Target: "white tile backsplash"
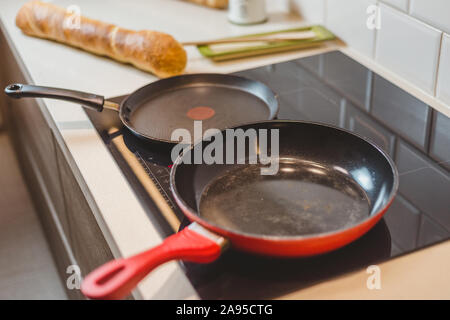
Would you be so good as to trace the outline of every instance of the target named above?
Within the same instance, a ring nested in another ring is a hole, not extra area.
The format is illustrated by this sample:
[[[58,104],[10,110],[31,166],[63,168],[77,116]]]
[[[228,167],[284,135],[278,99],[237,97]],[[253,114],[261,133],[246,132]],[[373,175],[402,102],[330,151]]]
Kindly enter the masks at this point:
[[[442,32],[420,21],[398,11],[380,3],[381,27],[377,34],[376,49],[375,57],[376,61],[396,72],[428,93],[434,94],[441,38]]]
[[[368,28],[366,24],[368,18],[367,9],[370,5],[376,4],[376,0],[327,0],[326,5],[325,22],[326,26],[349,45],[368,56],[372,57],[375,37],[375,31]]]
[[[438,98],[450,105],[450,35],[444,34],[442,42],[442,46],[438,74],[437,89],[436,93]]]
[[[325,0],[290,0],[290,7],[292,11],[300,15],[304,19],[309,22],[319,24],[323,24],[324,22],[325,4]]]
[[[385,3],[403,11],[406,12],[408,11],[409,4],[409,0],[381,0],[381,2]]]
[[[420,89],[424,99],[433,98],[439,104],[447,105],[450,111],[450,0],[265,0],[271,3],[284,7],[288,4],[290,11],[300,14],[304,19],[312,24],[323,24],[340,38],[350,47],[378,65],[391,71],[394,75],[405,80],[411,87]],[[368,6],[377,5],[381,12],[381,30],[369,30],[366,24],[369,18]]]
[[[450,0],[411,0],[410,10],[410,14],[441,30],[445,32],[450,33]]]

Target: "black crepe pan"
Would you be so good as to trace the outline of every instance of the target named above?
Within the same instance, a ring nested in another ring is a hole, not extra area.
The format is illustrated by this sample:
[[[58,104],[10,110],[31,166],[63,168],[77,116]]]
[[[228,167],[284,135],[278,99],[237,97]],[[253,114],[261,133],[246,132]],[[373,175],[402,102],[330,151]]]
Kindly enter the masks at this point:
[[[87,108],[100,112],[105,108],[117,111],[122,122],[129,130],[139,137],[154,141],[170,143],[180,142],[170,136],[175,129],[187,129],[194,138],[194,120],[202,120],[202,132],[210,128],[223,129],[250,122],[274,119],[278,111],[278,102],[275,93],[263,83],[238,76],[223,74],[188,74],[159,80],[138,89],[128,96],[120,105],[106,100],[103,96],[99,95],[71,90],[22,84],[11,84],[5,88],[5,93],[12,98],[37,97],[57,99],[78,103]]]

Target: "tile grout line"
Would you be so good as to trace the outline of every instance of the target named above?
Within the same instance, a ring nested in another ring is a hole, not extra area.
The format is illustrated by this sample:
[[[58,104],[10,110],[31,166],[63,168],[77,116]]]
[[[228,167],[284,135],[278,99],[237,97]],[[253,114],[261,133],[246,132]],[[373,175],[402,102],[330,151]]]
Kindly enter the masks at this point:
[[[432,139],[434,123],[435,122],[434,117],[436,110],[427,106],[429,113],[428,113],[426,121],[427,125],[425,135],[425,143],[424,147],[425,151],[428,156],[432,156],[430,154]]]
[[[439,74],[441,59],[443,52],[444,33],[445,32],[441,31],[441,35],[439,47],[437,60],[436,65],[433,90],[433,96],[437,98],[437,90],[438,84]]]
[[[377,50],[376,50],[378,38],[378,30],[376,27],[374,30],[374,36],[372,52],[372,58],[375,62],[376,60],[376,54]],[[379,19],[380,23],[380,27],[381,29],[382,21],[381,13],[380,0],[376,1],[377,9],[377,19]]]

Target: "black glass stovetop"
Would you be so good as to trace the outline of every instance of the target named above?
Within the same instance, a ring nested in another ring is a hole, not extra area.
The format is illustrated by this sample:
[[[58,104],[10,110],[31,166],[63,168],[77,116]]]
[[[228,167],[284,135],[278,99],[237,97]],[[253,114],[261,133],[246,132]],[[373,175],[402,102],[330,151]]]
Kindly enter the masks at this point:
[[[375,142],[393,157],[399,170],[400,184],[398,195],[383,219],[370,231],[360,239],[341,249],[318,257],[295,259],[283,259],[257,256],[231,249],[226,251],[215,263],[207,264],[182,263],[185,272],[200,297],[205,299],[276,298],[357,269],[364,269],[371,265],[450,239],[450,159],[439,158],[435,149],[437,118],[450,124],[450,120],[338,51],[235,73],[243,76],[264,82],[278,94],[280,105],[278,119],[309,120],[336,125],[357,132]],[[174,227],[161,212],[142,182],[142,176],[138,179],[136,170],[125,160],[124,151],[113,142],[120,138],[129,153],[136,159],[174,214],[179,220],[181,229],[189,223],[175,203],[169,190],[170,146],[141,140],[122,127],[116,113],[106,110],[101,113],[87,112],[90,118],[152,220],[164,237],[175,233]],[[449,131],[446,136],[439,133],[440,143],[450,148]],[[125,97],[110,99],[118,102]]]

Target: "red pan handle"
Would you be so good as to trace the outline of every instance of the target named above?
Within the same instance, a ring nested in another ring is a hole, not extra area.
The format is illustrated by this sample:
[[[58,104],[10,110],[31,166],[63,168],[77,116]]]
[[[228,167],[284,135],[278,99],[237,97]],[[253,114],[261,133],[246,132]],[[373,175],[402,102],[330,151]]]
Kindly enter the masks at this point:
[[[220,256],[221,250],[226,242],[225,239],[207,230],[194,222],[180,232],[165,239],[163,243],[149,250],[131,257],[114,260],[109,262],[98,268],[85,277],[81,287],[82,293],[89,298],[94,299],[121,299],[127,296],[145,276],[158,266],[173,259],[177,259],[200,263],[208,263],[214,261]]]

